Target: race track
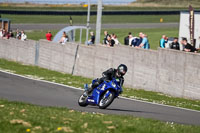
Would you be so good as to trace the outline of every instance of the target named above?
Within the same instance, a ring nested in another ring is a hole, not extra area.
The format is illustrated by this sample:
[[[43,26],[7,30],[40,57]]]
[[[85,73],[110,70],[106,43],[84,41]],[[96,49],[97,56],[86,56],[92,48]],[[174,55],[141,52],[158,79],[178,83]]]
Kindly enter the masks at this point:
[[[157,119],[157,120],[173,122],[184,124],[200,125],[200,111],[195,111],[184,109],[179,108],[148,103],[135,100],[124,99],[122,98],[117,99],[105,110],[98,109],[96,106],[80,107],[77,102],[79,97],[82,92],[81,90],[72,87],[72,88],[62,85],[60,85],[43,81],[29,79],[19,76],[0,71],[0,98],[7,99],[13,101],[20,101],[40,105],[47,106],[51,106],[68,107],[66,108],[82,111],[92,112],[96,112],[108,114],[112,114],[131,115],[140,117]]]

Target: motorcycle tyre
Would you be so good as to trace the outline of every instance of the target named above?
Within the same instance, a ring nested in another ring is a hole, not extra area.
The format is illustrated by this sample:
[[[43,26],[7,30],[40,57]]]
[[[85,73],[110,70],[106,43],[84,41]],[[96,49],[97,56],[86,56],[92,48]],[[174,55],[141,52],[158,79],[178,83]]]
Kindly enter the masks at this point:
[[[81,102],[80,101],[80,100],[83,96],[83,94],[79,97],[78,102],[79,106],[86,107],[88,105],[87,100],[87,98],[84,98],[86,99]]]
[[[107,103],[102,106],[100,106],[100,104],[99,105],[100,110],[101,109],[105,109],[112,103],[115,98],[115,92],[114,91],[110,91],[111,94],[112,92],[112,96]],[[102,97],[99,103],[101,102],[102,98],[107,94],[105,93]]]

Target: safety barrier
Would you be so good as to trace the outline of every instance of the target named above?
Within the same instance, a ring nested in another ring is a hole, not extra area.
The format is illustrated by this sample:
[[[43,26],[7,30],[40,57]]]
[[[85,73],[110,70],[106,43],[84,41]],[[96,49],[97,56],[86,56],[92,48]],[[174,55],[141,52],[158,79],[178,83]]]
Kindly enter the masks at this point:
[[[63,45],[57,43],[49,42],[45,40],[35,41],[30,40],[26,41],[22,41],[14,39],[4,40],[0,38],[0,58],[4,58],[10,60],[21,62],[24,64],[28,64],[35,65],[52,70],[93,78],[100,77],[102,72],[111,67],[115,67],[116,68],[119,64],[123,63],[128,66],[128,71],[125,77],[125,86],[133,88],[143,89],[153,91],[160,92],[174,96],[179,97],[184,97],[194,99],[200,99],[200,58],[200,54],[190,53],[168,49],[148,50],[133,48],[125,46],[116,46],[112,48],[98,45],[94,46],[86,46],[81,44],[71,43]]]

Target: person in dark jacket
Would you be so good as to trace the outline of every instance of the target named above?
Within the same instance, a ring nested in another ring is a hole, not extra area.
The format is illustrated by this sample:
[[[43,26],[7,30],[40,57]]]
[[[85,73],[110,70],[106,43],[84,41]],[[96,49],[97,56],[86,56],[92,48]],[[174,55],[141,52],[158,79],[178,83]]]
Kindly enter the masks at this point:
[[[174,39],[170,46],[171,49],[180,50],[180,47],[178,42],[178,38],[176,37],[174,37]]]
[[[124,80],[123,76],[125,75],[128,69],[126,65],[122,64],[120,64],[117,69],[111,68],[107,70],[102,73],[102,77],[98,79],[97,80],[96,82],[91,85],[86,92],[87,92],[87,95],[91,95],[90,94],[93,90],[93,89],[97,87],[102,83],[105,81],[109,82],[114,78],[115,78],[119,79],[120,85],[121,86],[123,86]]]
[[[108,36],[109,36],[108,31],[104,31],[104,35],[105,35],[103,42],[103,44],[106,44]]]
[[[185,46],[184,51],[189,52],[195,52],[196,54],[197,50],[195,47],[188,43],[186,38],[183,38],[181,42],[184,46],[184,48]]]

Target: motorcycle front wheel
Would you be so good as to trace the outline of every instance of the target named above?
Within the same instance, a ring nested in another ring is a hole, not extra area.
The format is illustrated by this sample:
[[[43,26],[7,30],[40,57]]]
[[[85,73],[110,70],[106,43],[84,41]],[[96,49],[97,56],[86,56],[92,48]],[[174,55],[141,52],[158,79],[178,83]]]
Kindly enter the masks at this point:
[[[82,94],[79,99],[78,102],[79,105],[83,107],[87,106],[88,105],[87,100],[88,97],[86,97]]]
[[[115,97],[115,93],[116,92],[112,91],[109,90],[107,91],[106,90],[106,92],[102,97],[99,103],[99,108],[102,109],[106,109],[113,101]],[[108,91],[111,91],[110,92],[109,96],[107,98],[106,95],[108,92]]]

